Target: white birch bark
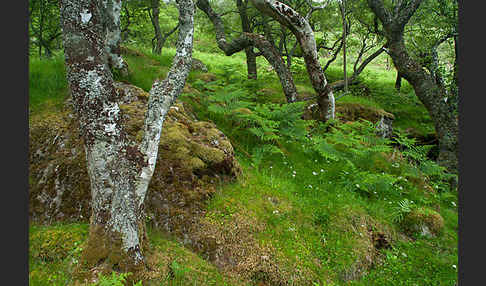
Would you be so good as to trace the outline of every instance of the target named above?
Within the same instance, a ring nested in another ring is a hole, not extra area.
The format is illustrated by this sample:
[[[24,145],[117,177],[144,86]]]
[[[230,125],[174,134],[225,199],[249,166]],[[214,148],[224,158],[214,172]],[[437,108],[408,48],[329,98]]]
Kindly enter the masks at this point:
[[[121,118],[112,76],[107,63],[107,54],[105,42],[107,32],[104,25],[107,1],[85,0],[61,0],[61,23],[63,28],[67,75],[74,106],[80,122],[81,133],[85,143],[87,166],[91,186],[92,204],[91,230],[100,230],[108,236],[119,236],[121,240],[121,247],[135,265],[143,264],[143,257],[141,239],[143,235],[143,202],[154,170],[163,120],[170,107],[182,90],[191,67],[192,57],[194,3],[190,0],[178,0],[180,28],[176,54],[170,72],[165,80],[155,82],[151,91],[145,123],[145,135],[140,147],[129,141],[121,125]],[[115,9],[116,15],[119,19],[119,9]]]
[[[122,0],[103,0],[102,3],[105,10],[104,15],[105,28],[106,30],[105,45],[108,58],[108,62],[111,67],[120,71],[122,74],[127,75],[128,73],[128,65],[124,60],[121,55],[120,49],[121,37],[120,16],[120,12],[122,8]]]
[[[274,0],[251,0],[256,8],[265,14],[272,17],[283,25],[290,29],[297,39],[301,47],[306,65],[307,71],[313,87],[317,94],[319,107],[321,112],[322,119],[327,120],[331,119],[335,117],[335,102],[332,90],[328,84],[322,68],[319,61],[316,44],[313,31],[307,20],[297,12],[289,6],[281,2]]]

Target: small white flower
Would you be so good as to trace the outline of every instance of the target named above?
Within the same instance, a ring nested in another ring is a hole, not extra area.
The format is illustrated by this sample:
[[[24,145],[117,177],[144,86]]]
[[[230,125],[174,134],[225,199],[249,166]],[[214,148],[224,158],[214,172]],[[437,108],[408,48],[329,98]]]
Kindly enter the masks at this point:
[[[315,162],[318,162],[317,158],[316,160],[315,158]]]
[[[293,174],[296,174],[296,171],[294,169]]]
[[[372,193],[377,194],[377,192],[375,191]]]
[[[313,171],[312,173],[314,176],[318,174],[317,172]]]
[[[271,166],[268,168],[272,169],[274,167]]]
[[[358,188],[360,188],[360,185],[358,184],[354,185]]]
[[[293,227],[289,227],[289,229],[287,230],[291,231],[295,231],[295,228]]]
[[[323,168],[322,170],[321,168],[320,172],[324,172]]]
[[[284,162],[285,165],[287,165],[287,162]]]
[[[294,174],[292,174],[292,176],[294,179],[296,175]]]
[[[452,265],[453,268],[456,269],[457,269],[457,266],[456,265]]]
[[[451,202],[454,207],[456,206],[456,203],[455,202]]]
[[[407,257],[407,254],[406,253],[402,253],[402,256]]]
[[[398,189],[403,190],[403,187],[401,186],[398,187],[400,188]]]
[[[280,212],[278,210],[274,210],[273,213],[274,214],[278,214]]]
[[[312,185],[308,185],[308,187],[312,189]]]

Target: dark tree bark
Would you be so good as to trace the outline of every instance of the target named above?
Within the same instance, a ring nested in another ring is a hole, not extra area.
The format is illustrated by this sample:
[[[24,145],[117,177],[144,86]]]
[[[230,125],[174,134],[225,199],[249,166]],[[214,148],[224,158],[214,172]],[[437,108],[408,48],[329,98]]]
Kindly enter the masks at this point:
[[[297,93],[292,75],[285,65],[280,54],[270,42],[265,39],[265,37],[249,33],[243,33],[238,37],[228,43],[226,37],[223,24],[221,18],[210,6],[207,0],[197,0],[197,7],[205,13],[212,22],[215,29],[217,43],[219,48],[228,56],[230,56],[237,52],[241,51],[248,47],[253,46],[257,47],[264,57],[270,63],[277,74],[281,83],[282,88],[288,103],[296,101]]]
[[[397,73],[395,84],[395,88],[399,93],[401,89],[402,76],[398,70]]]
[[[155,35],[153,39],[152,40],[152,52],[160,55],[161,53],[163,43],[162,42],[162,34],[159,22],[159,17],[160,1],[158,0],[151,0],[151,14],[149,8],[149,14],[154,30]]]
[[[380,47],[380,48],[370,55],[356,68],[357,65],[360,60],[362,55],[360,54],[356,61],[354,66],[354,70],[352,75],[348,80],[348,84],[351,85],[358,83],[358,77],[369,63],[370,63],[377,57],[382,53],[384,52],[384,47]],[[344,80],[339,80],[341,81],[337,81],[330,84],[333,90],[339,90],[344,88]]]
[[[105,40],[108,32],[104,24],[106,9],[106,2],[97,0],[62,0],[60,9],[64,43],[67,78],[85,146],[88,173],[90,179],[92,199],[92,211],[88,242],[82,256],[88,267],[93,267],[104,264],[123,272],[131,271],[136,272],[144,268],[144,247],[146,243],[145,226],[143,210],[145,196],[154,170],[164,118],[170,107],[182,90],[192,62],[193,23],[194,6],[191,0],[179,0],[179,20],[181,24],[176,53],[172,66],[166,78],[162,81],[155,81],[150,92],[142,142],[138,144],[129,140],[122,125],[118,97],[113,84],[113,78],[107,63],[109,59]]]
[[[256,53],[254,53],[253,46],[249,46],[245,48],[246,59],[247,65],[247,73],[248,79],[257,79]],[[250,21],[247,14],[247,8],[248,0],[237,0],[237,5],[240,17],[242,28],[243,33],[251,33],[250,25]]]
[[[290,29],[297,39],[301,47],[308,74],[313,87],[317,94],[317,102],[319,106],[321,120],[325,121],[335,117],[335,103],[332,88],[328,84],[322,68],[319,63],[317,49],[313,31],[307,20],[289,6],[281,2],[274,0],[251,0],[255,7],[263,13],[272,17],[283,25]]]
[[[449,110],[447,103],[443,100],[445,91],[437,83],[434,77],[416,60],[410,56],[406,48],[403,36],[405,26],[411,17],[421,4],[422,0],[399,1],[393,13],[386,8],[382,0],[367,0],[369,6],[374,13],[379,19],[383,25],[385,37],[387,41],[386,46],[395,66],[400,74],[413,86],[415,93],[428,111],[433,121],[439,142],[439,150],[438,163],[446,168],[451,172],[457,172],[458,164],[458,124],[456,119]]]

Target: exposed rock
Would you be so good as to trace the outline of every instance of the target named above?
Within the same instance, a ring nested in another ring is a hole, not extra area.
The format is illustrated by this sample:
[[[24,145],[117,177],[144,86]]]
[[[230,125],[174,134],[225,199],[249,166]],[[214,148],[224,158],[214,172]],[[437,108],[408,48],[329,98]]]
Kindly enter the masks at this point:
[[[185,232],[189,226],[203,211],[206,199],[214,192],[217,183],[233,179],[242,172],[234,156],[233,148],[227,137],[210,122],[198,121],[192,113],[180,102],[176,102],[171,108],[164,122],[156,167],[147,195],[145,208],[148,218],[154,225],[176,233]],[[30,120],[29,135],[30,139],[29,160],[29,218],[34,221],[51,222],[59,220],[76,221],[89,219],[91,211],[90,205],[91,199],[90,184],[86,168],[86,159],[82,140],[69,100],[65,109],[62,113],[38,116]],[[143,133],[143,124],[149,94],[138,87],[123,83],[116,83],[124,125],[130,138],[140,143]]]
[[[208,70],[206,66],[201,60],[194,58],[192,60],[192,71],[197,71],[208,72]]]

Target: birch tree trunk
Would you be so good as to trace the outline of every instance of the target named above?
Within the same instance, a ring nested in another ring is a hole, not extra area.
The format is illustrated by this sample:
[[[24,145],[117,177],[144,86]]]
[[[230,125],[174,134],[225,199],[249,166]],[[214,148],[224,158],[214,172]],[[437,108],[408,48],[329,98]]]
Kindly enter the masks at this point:
[[[335,102],[331,87],[328,84],[322,68],[319,61],[313,30],[306,19],[289,6],[281,2],[274,0],[251,0],[255,7],[263,13],[272,17],[283,25],[290,29],[297,39],[301,48],[309,77],[313,87],[317,94],[317,101],[320,111],[321,120],[326,121],[335,117]]]
[[[445,95],[445,89],[438,84],[433,74],[426,71],[425,67],[409,55],[406,48],[403,36],[405,26],[418,8],[422,0],[399,1],[393,12],[386,8],[382,0],[367,0],[369,7],[382,23],[387,41],[386,46],[396,68],[399,74],[413,86],[416,95],[424,105],[434,123],[435,130],[439,141],[439,150],[438,163],[446,168],[451,172],[457,173],[458,163],[458,123],[456,119],[449,109],[447,104],[443,99]]]
[[[122,0],[102,0],[103,10],[102,17],[106,31],[105,43],[106,51],[108,58],[108,63],[111,68],[118,70],[124,75],[128,75],[128,65],[123,59],[121,55],[120,47],[121,39],[120,16],[120,12],[122,8]]]
[[[98,0],[61,0],[61,23],[63,31],[67,77],[75,110],[79,120],[86,151],[87,167],[91,185],[92,209],[88,242],[82,257],[90,268],[104,264],[117,271],[138,271],[144,268],[144,248],[146,241],[143,205],[148,186],[154,171],[162,125],[164,118],[170,107],[182,90],[191,67],[192,58],[194,5],[191,0],[178,0],[180,28],[176,54],[166,79],[154,82],[150,94],[144,126],[144,135],[141,145],[129,141],[121,123],[121,116],[111,72],[107,63],[109,59],[106,48],[105,41],[107,32],[104,26],[106,2]]]

